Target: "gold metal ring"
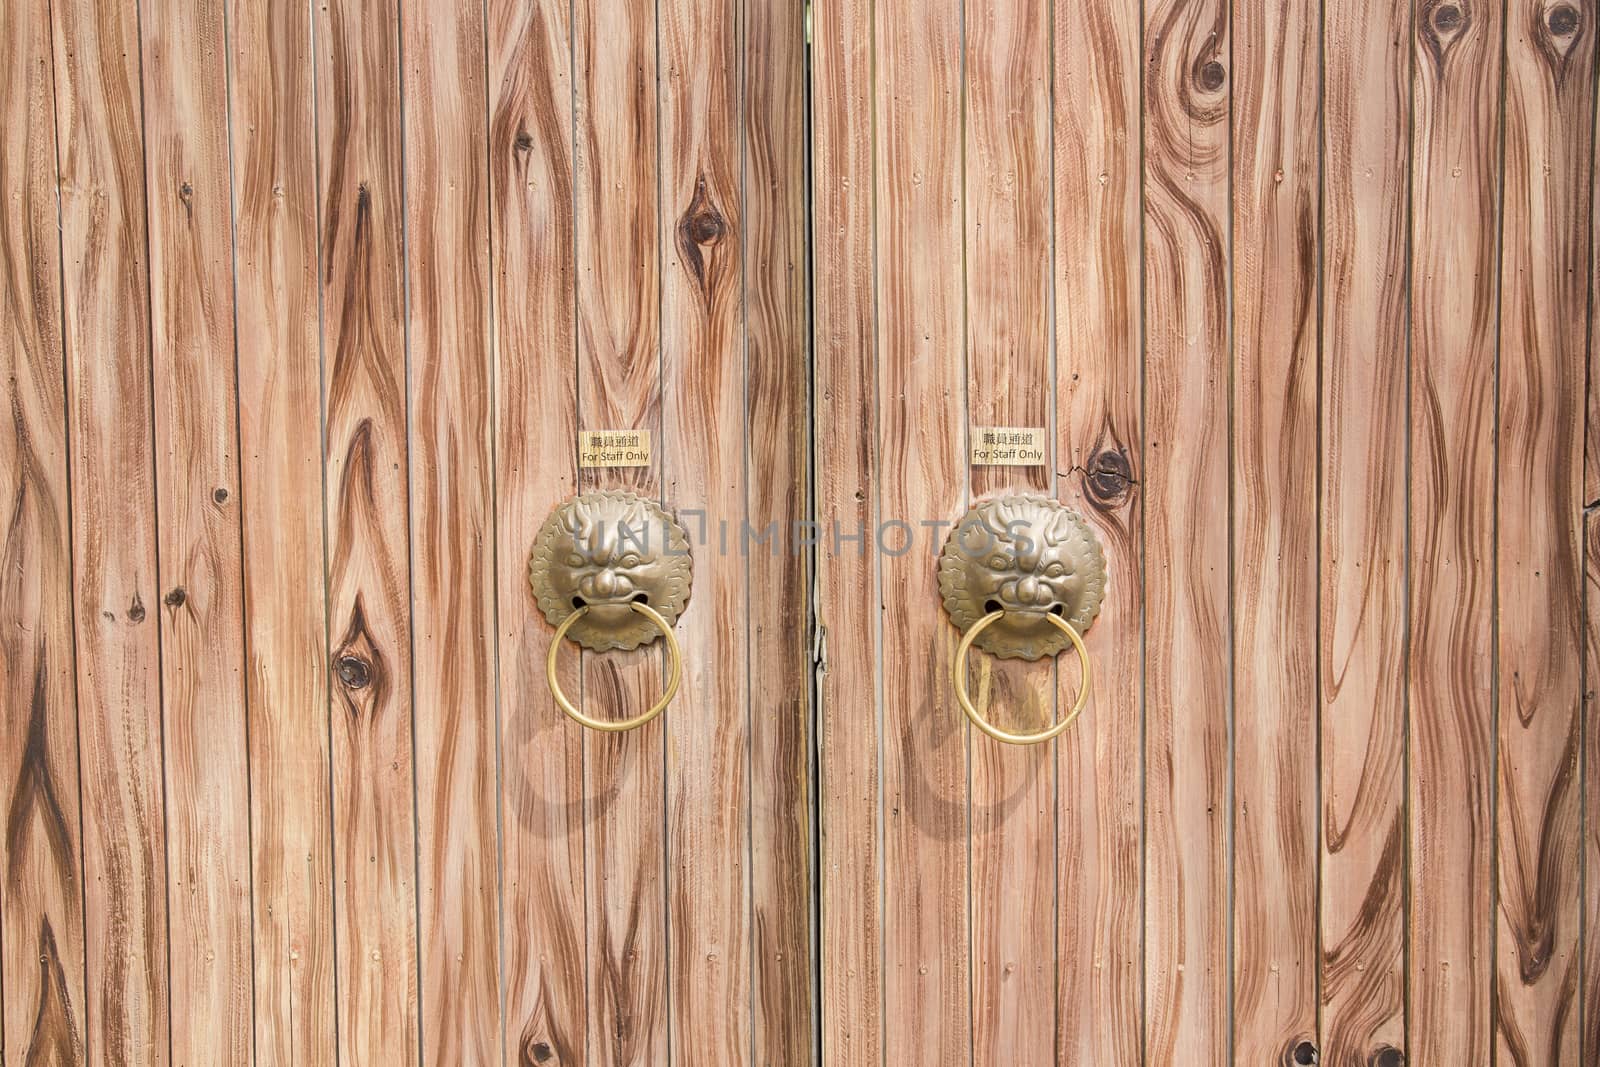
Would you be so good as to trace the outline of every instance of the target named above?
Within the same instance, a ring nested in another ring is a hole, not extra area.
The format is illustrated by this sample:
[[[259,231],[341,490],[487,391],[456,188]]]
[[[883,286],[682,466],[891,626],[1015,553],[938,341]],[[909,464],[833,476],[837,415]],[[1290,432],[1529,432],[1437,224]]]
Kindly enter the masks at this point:
[[[655,625],[664,637],[669,661],[669,673],[664,694],[644,713],[632,719],[617,721],[598,720],[585,714],[571,702],[561,688],[557,676],[557,657],[564,638],[570,627],[589,612],[589,605],[580,606],[560,623],[555,633],[547,655],[547,683],[557,703],[568,716],[582,725],[597,731],[614,733],[627,731],[645,725],[659,715],[673,699],[680,684],[682,669],[681,649],[671,627],[661,614],[643,602],[633,601],[628,606]]]
[[[1073,625],[1054,613],[1047,613],[1043,616],[1067,636],[1076,650],[1082,667],[1082,679],[1077,697],[1065,717],[1045,731],[1031,734],[1017,734],[1000,729],[984,719],[975,707],[967,691],[967,662],[970,649],[981,632],[1007,614],[1003,610],[993,612],[976,621],[965,633],[958,647],[953,666],[953,681],[958,702],[971,722],[990,737],[1008,744],[1021,745],[1045,742],[1061,734],[1074,720],[1086,705],[1091,691],[1091,666],[1089,656],[1081,636]]]

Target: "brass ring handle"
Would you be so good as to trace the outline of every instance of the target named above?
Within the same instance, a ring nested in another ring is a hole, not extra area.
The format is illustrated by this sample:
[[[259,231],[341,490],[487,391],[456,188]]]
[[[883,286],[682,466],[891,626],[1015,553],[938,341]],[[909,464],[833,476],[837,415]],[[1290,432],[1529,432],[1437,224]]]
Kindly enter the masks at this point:
[[[661,713],[676,695],[681,680],[682,666],[681,649],[671,627],[661,615],[647,604],[636,601],[629,603],[630,608],[654,624],[664,637],[669,661],[669,673],[664,694],[644,713],[632,719],[617,721],[598,720],[585,714],[572,703],[560,687],[556,669],[558,652],[570,627],[590,611],[587,605],[580,606],[560,623],[556,630],[547,655],[547,683],[557,703],[566,715],[589,729],[611,733],[625,732],[647,724]]]
[[[1067,636],[1076,650],[1082,666],[1082,679],[1077,697],[1066,716],[1045,731],[1029,734],[1018,734],[1003,730],[986,721],[975,707],[967,690],[967,662],[970,649],[981,632],[1004,616],[1006,611],[998,610],[984,616],[967,630],[958,646],[953,667],[953,683],[958,702],[971,722],[990,737],[1002,742],[1015,745],[1035,744],[1050,740],[1064,732],[1086,705],[1092,684],[1090,659],[1082,638],[1073,625],[1054,613],[1048,613],[1043,616]]]

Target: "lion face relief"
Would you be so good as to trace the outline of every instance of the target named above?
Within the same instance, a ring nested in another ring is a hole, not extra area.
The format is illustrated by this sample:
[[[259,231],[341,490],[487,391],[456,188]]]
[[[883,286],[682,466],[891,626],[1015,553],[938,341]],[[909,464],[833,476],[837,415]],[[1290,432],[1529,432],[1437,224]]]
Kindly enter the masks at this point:
[[[1011,496],[980,503],[951,531],[940,557],[939,584],[947,612],[963,632],[993,610],[1003,610],[1007,614],[978,636],[977,646],[999,657],[1035,659],[1056,654],[1068,647],[1068,638],[1043,617],[1045,613],[1058,614],[1082,634],[1092,624],[1105,594],[1106,576],[1104,556],[1097,539],[1081,517],[1057,501],[1043,497]]]
[[[654,502],[618,490],[583,494],[560,506],[541,527],[531,553],[529,579],[541,610],[552,625],[557,625],[581,606],[590,611],[567,632],[572,639],[591,650],[630,649],[660,637],[654,626],[628,606],[642,600],[673,624],[689,599],[693,571],[688,540],[683,528]]]

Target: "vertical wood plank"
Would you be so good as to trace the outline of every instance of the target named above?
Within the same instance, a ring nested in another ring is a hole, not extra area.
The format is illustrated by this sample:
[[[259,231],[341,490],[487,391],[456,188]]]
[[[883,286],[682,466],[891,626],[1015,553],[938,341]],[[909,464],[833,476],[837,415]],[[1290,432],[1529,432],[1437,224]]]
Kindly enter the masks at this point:
[[[748,557],[751,766],[751,846],[754,1061],[758,1063],[798,1064],[812,1061],[815,1041],[812,820],[813,814],[811,707],[811,573],[805,554],[795,551],[795,526],[810,517],[808,486],[811,415],[808,400],[809,351],[806,243],[807,230],[804,8],[786,0],[744,0],[744,61],[747,71],[743,117],[745,145],[745,299],[748,339],[747,425],[751,427],[746,505],[749,529],[771,541],[740,543]]]
[[[871,0],[826,0],[812,7],[812,252],[816,266],[814,299],[815,507],[817,636],[820,667],[818,721],[820,856],[822,1058],[824,1063],[880,1064],[885,1037],[883,956],[881,739],[882,735],[878,554],[865,545],[835,548],[830,534],[877,528],[879,499],[876,320],[875,289],[874,31]],[[829,427],[860,427],[837,439]]]
[[[1596,6],[1546,0],[1516,0],[1507,9],[1503,224],[1500,275],[1502,309],[1499,323],[1497,519],[1498,657],[1496,976],[1493,1001],[1496,1055],[1504,1063],[1580,1061],[1580,776],[1583,622],[1583,453],[1589,284]]]
[[[1596,679],[1600,677],[1600,512],[1585,510],[1585,572],[1584,599],[1585,637],[1585,678],[1582,763],[1584,849],[1582,879],[1584,899],[1580,1017],[1581,1021],[1580,1060],[1600,1049],[1600,932],[1600,898],[1593,890],[1600,873],[1600,795],[1600,723],[1596,719]]]
[[[583,730],[562,715],[545,684],[542,661],[553,633],[532,596],[525,569],[532,541],[551,509],[577,489],[573,219],[571,27],[567,0],[493,0],[488,9],[490,72],[490,202],[494,347],[497,577],[503,845],[506,1063],[578,1067],[591,1061],[587,1044]],[[561,660],[561,682],[568,693],[579,693],[577,657]]]
[[[74,672],[67,407],[63,375],[61,274],[53,68],[49,5],[32,1],[7,4],[0,14],[0,187],[8,192],[0,209],[0,367],[7,424],[0,436],[0,496],[6,518],[0,539],[0,727],[7,739],[5,760],[0,760],[0,958],[0,1062],[77,1063],[84,1061],[85,999],[76,689]]]
[[[1585,467],[1583,498],[1586,508],[1600,504],[1600,376],[1594,373],[1596,353],[1600,351],[1600,315],[1594,312],[1600,305],[1600,272],[1592,271],[1589,325],[1589,364],[1590,370],[1587,392]],[[1591,198],[1591,250],[1600,238],[1600,178],[1600,166],[1595,165],[1596,158],[1592,153],[1590,182]],[[1596,128],[1591,131],[1591,138],[1600,143],[1600,110],[1596,110]]]
[[[966,442],[961,399],[965,390],[962,274],[961,93],[960,6],[956,3],[880,2],[875,3],[878,244],[877,254],[880,529],[891,522],[948,523],[960,520],[965,498]],[[882,756],[884,827],[885,1057],[889,1063],[957,1063],[972,1056],[971,952],[968,883],[970,812],[967,727],[951,693],[950,670],[958,635],[941,610],[932,557],[936,543],[897,557],[880,552],[884,689]]]
[[[1145,11],[1146,488],[1146,620],[1146,1054],[1149,1061],[1217,1064],[1230,1061],[1230,953],[1231,752],[1229,524],[1230,361],[1229,281],[1229,6],[1224,0],[1155,0]]]
[[[622,489],[661,499],[661,358],[657,28],[656,3],[634,0],[622,6],[585,1],[574,5],[577,128],[576,179],[579,429],[647,429],[658,441],[650,467],[589,469],[579,472],[583,490]],[[693,714],[680,694],[665,717],[624,735],[590,735],[585,742],[585,780],[591,805],[587,847],[590,1045],[616,1063],[654,1064],[668,1060],[665,844],[665,736],[672,713]],[[658,643],[630,652],[583,656],[583,690],[595,714],[635,715],[656,700],[665,679]],[[695,601],[704,595],[696,572]]]
[[[963,5],[965,329],[968,433],[981,426],[1047,427],[1051,366],[1050,241],[1050,112],[1048,6],[1041,0],[969,0]],[[1053,1058],[1056,1002],[1055,745],[1009,746],[973,732],[969,740],[971,755],[970,923],[972,940],[973,1062],[979,1064],[1045,1063]],[[1004,730],[1033,731],[1045,728],[1057,711],[1055,663],[984,659],[980,669],[990,672],[986,715]],[[970,474],[972,499],[1011,493],[1043,494],[1051,483],[1045,467],[973,467]]]
[[[54,42],[73,541],[73,604],[77,665],[86,947],[86,1054],[96,1062],[140,1065],[169,1063],[166,860],[161,727],[156,540],[157,522],[152,430],[148,272],[137,6],[70,1],[51,5]]]
[[[1095,670],[1091,702],[1058,744],[1058,981],[1057,1062],[1132,1067],[1142,1062],[1143,1026],[1142,834],[1143,830],[1143,507],[1142,344],[1141,5],[1135,0],[1106,4],[1054,3],[1054,153],[1057,495],[1088,518],[1102,541],[1109,575],[1105,602],[1085,638]],[[1076,673],[1063,671],[1057,704],[1075,699]]]
[[[412,625],[415,629],[414,693],[417,760],[418,873],[424,1062],[442,1067],[497,1062],[501,1059],[499,894],[494,620],[495,556],[489,320],[485,6],[478,0],[446,4],[402,0],[399,13],[403,67],[406,246],[411,412]],[[515,554],[506,565],[521,573]]]
[[[738,537],[747,516],[746,332],[744,323],[743,98],[742,29],[734,1],[664,0],[659,6],[660,76],[663,406],[662,430],[664,499],[679,512],[704,512],[704,538],[693,529],[695,600],[680,622],[686,664],[682,690],[667,721],[668,932],[670,957],[671,1059],[680,1064],[743,1064],[752,1058],[749,845],[750,826],[748,572]]]
[[[317,9],[316,39],[325,369],[325,504],[328,527],[331,661],[335,677],[331,705],[339,997],[340,1062],[403,1063],[417,1059],[419,1020],[416,929],[411,600],[407,498],[407,364],[404,322],[399,60],[394,6],[371,11],[347,0],[336,0]]]
[[[1381,0],[1328,0],[1324,10],[1325,55],[1324,179],[1321,409],[1320,678],[1321,814],[1321,1060],[1333,1067],[1397,1066],[1406,1046],[1404,1006],[1405,844],[1406,499],[1407,297],[1411,89],[1410,10]]]
[[[147,5],[140,18],[145,127],[156,477],[161,519],[158,530],[168,880],[171,1052],[174,1063],[249,1063],[253,1056],[249,804],[243,639],[242,534],[239,520],[230,161],[229,147],[224,6],[190,1]]]
[[[1502,8],[1485,0],[1428,0],[1416,12],[1415,39],[1411,361],[1410,606],[1412,652],[1408,677],[1410,866],[1409,1060],[1416,1063],[1485,1062],[1489,1057],[1492,914],[1492,737],[1493,733],[1495,374]]]
[[[1235,363],[1233,377],[1234,669],[1233,1057],[1243,1063],[1302,1063],[1316,1058],[1318,921],[1317,598],[1319,399],[1320,3],[1316,0],[1235,0],[1233,11],[1232,263]]]
[[[318,234],[311,9],[285,0],[233,0],[229,7],[240,448],[240,509],[243,531],[253,870],[255,1047],[260,1063],[294,1062],[323,1067],[335,1063],[333,881],[329,763],[328,657],[323,508],[320,319],[318,299]]]

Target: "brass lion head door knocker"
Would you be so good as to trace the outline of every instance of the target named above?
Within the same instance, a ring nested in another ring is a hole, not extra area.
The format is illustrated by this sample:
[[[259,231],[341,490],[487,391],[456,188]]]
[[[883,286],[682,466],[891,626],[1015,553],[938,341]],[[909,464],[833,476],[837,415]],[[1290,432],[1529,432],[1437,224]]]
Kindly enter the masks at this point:
[[[1087,702],[1091,687],[1091,665],[1082,636],[1099,612],[1108,579],[1102,547],[1085,520],[1056,500],[1035,496],[1007,496],[978,504],[954,527],[942,550],[939,566],[939,584],[945,608],[956,626],[964,631],[953,665],[953,682],[958,702],[970,720],[990,737],[1012,744],[1038,743],[1056,737],[1068,727]],[[1010,733],[989,723],[975,707],[968,692],[967,659],[973,645],[1000,658],[1037,659],[1054,656],[1071,646],[1078,654],[1083,670],[1079,693],[1068,713],[1046,730],[1031,734]]]
[[[582,494],[561,505],[546,521],[535,540],[529,564],[529,580],[541,611],[556,629],[547,657],[547,680],[554,698],[567,715],[589,728],[609,732],[627,731],[651,721],[672,701],[681,680],[682,653],[672,629],[688,602],[693,579],[688,537],[680,524],[653,501],[620,490]],[[555,664],[562,640],[568,638],[596,652],[633,649],[659,638],[665,642],[669,663],[665,692],[647,711],[631,719],[616,721],[595,719],[574,706],[559,685]]]

